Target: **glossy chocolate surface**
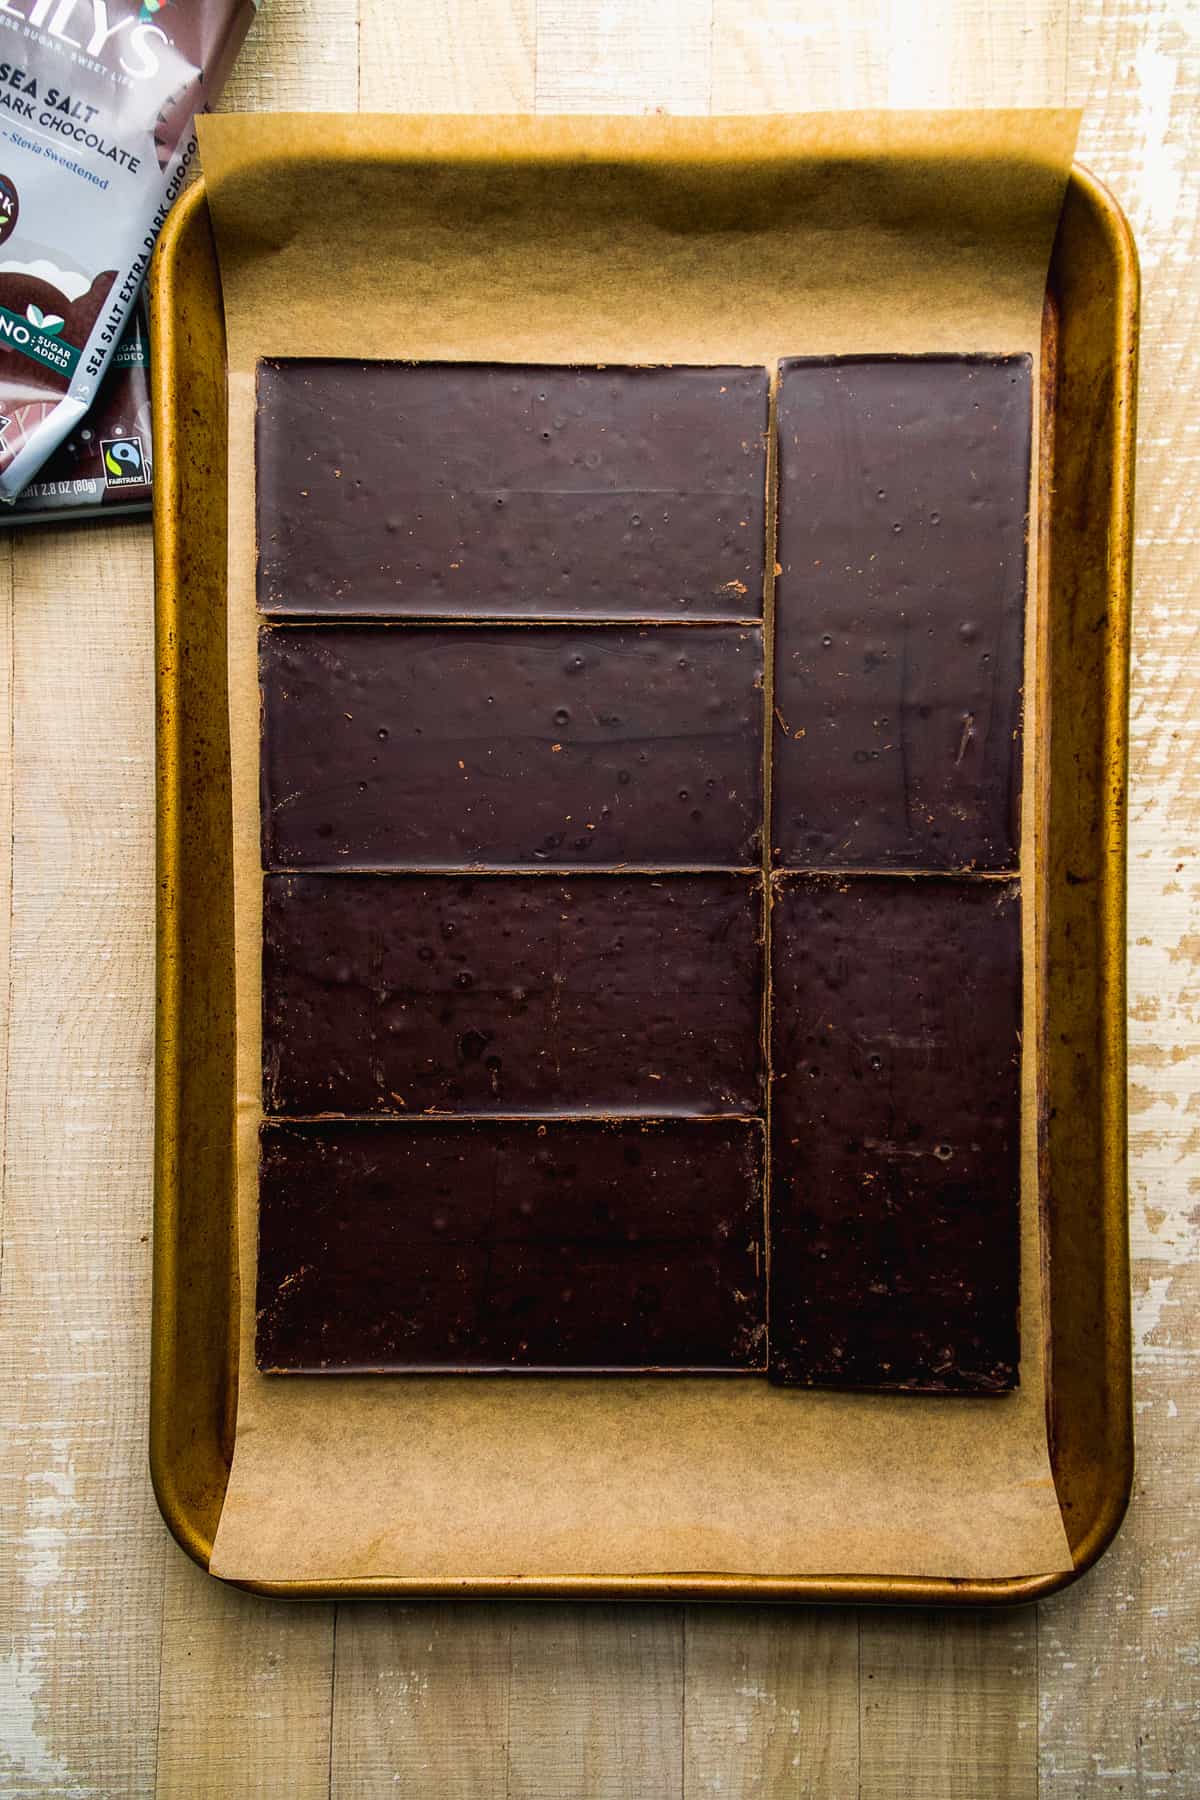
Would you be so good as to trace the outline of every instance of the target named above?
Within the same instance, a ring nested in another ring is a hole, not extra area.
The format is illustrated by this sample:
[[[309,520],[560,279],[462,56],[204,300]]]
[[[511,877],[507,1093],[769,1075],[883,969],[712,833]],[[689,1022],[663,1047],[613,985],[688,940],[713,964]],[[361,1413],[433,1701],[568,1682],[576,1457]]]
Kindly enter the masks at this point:
[[[575,1112],[593,1115],[752,1113],[761,1103],[762,896],[753,876],[716,874],[689,876],[487,876],[271,875],[264,880],[264,1108],[270,1115]]]
[[[781,364],[774,713],[774,861],[788,866],[1008,870],[1017,862],[1023,633],[1032,395],[1028,356],[795,359]]]
[[[298,360],[259,364],[257,429],[259,604],[271,613],[425,617],[760,617],[762,606],[768,379],[765,368],[596,368]]]
[[[257,1362],[265,1370],[762,1369],[764,1362],[761,1129],[756,1123],[418,1122],[265,1126],[262,1137]]]
[[[766,382],[763,370],[593,370],[310,362],[262,365],[259,388],[260,604],[292,621],[263,626],[264,1098],[258,1357],[264,1369],[758,1369],[784,1385],[1003,1395],[1018,1379],[1021,943],[1017,884],[978,875],[1017,866],[1031,372],[1027,357],[797,359],[781,364],[771,848],[777,866],[841,872],[775,875],[769,997],[761,893],[763,642],[759,614],[763,573]],[[772,1045],[769,1357],[763,1286],[763,1004]]]
[[[920,1391],[997,1392],[1016,1385],[1018,1355],[1021,961],[1019,896],[1012,882],[938,879],[775,877],[771,928],[774,982],[770,1373],[780,1383]]]
[[[603,865],[753,866],[762,854],[762,631],[735,627],[398,627],[331,625],[268,627],[262,632],[264,861],[267,868],[404,868]]]

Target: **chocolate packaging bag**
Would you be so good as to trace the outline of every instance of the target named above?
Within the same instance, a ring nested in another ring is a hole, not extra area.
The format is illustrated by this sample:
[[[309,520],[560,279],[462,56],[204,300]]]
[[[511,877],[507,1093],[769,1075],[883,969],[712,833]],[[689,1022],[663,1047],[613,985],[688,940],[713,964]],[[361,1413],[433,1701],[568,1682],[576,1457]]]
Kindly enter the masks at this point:
[[[153,482],[148,334],[144,303],[139,300],[128,322],[92,407],[13,502],[0,508],[0,527],[71,522],[84,519],[148,515],[152,508]]]
[[[251,0],[0,0],[0,500],[13,501],[92,408],[124,333],[161,226],[197,153],[192,119],[217,93],[255,13]]]

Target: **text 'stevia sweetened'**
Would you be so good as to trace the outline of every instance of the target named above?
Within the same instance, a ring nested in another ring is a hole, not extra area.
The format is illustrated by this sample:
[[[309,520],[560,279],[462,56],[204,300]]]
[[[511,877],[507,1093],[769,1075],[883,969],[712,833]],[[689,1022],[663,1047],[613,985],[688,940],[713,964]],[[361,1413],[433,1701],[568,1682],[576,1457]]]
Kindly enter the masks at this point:
[[[0,499],[12,501],[85,414],[123,333],[159,232],[196,153],[192,116],[216,95],[254,15],[254,0],[0,0]]]

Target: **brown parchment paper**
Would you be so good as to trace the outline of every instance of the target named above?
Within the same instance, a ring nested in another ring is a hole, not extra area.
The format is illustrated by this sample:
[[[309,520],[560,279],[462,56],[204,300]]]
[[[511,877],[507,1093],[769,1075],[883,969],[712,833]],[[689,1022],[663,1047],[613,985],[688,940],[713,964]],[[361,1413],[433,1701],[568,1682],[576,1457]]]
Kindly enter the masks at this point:
[[[254,578],[254,364],[263,354],[579,362],[767,362],[805,352],[1038,350],[1046,269],[1078,123],[1073,111],[824,115],[756,120],[227,116],[200,120],[201,146],[223,277],[230,359],[230,669],[236,871],[241,1362],[234,1464],[210,1566],[220,1576],[259,1581],[677,1574],[862,1574],[999,1578],[1071,1567],[1048,1458],[1035,1125],[1039,1004],[1035,906],[1037,581],[1030,582],[1024,834],[1026,960],[1021,1389],[1005,1399],[912,1398],[778,1391],[759,1378],[260,1377],[253,1364],[257,1130],[260,1114],[259,719]]]

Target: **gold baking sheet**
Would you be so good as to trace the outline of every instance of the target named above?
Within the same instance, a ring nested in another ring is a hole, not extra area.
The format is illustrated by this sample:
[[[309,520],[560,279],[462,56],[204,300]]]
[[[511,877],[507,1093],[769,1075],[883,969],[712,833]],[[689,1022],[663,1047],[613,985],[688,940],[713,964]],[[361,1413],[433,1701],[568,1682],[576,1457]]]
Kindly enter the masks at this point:
[[[837,147],[828,121],[583,123],[331,121],[324,153],[302,138],[317,122],[244,120],[255,176],[236,175],[209,141],[206,167],[233,207],[223,263],[231,329],[231,627],[239,863],[256,873],[257,694],[238,629],[253,631],[249,370],[257,353],[323,353],[577,360],[748,360],[840,348],[1037,349],[1054,206],[1074,127],[1069,115],[1009,115],[989,119],[986,154],[971,150],[971,124],[942,118],[933,136],[912,115],[870,122]],[[1016,1400],[931,1402],[774,1393],[757,1383],[416,1380],[270,1383],[243,1354],[234,1468],[213,1560],[214,1571],[252,1582],[470,1586],[486,1592],[520,1580],[546,1591],[680,1590],[805,1591],[843,1571],[855,1592],[868,1575],[924,1590],[944,1579],[1025,1581],[1073,1566],[1046,1445],[1035,1208],[1026,1231],[1024,1385]],[[370,264],[370,282],[326,257],[303,305],[292,202],[315,179],[325,221],[344,217]],[[243,1171],[252,1174],[257,1101],[257,922],[241,910]],[[556,203],[570,243],[543,280],[526,204],[545,227]],[[873,306],[838,285],[870,268],[876,292]],[[1027,1189],[1034,1191],[1037,1106],[1028,1104]],[[253,1267],[253,1193],[245,1194],[242,1257]],[[352,294],[337,317],[321,319],[338,281]],[[1048,781],[1048,764],[1025,783],[1031,806]],[[1047,217],[1031,245],[1038,183]],[[962,310],[945,297],[952,264]]]

